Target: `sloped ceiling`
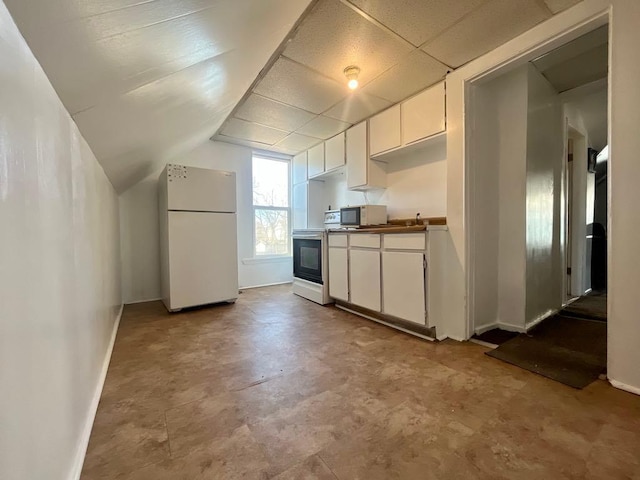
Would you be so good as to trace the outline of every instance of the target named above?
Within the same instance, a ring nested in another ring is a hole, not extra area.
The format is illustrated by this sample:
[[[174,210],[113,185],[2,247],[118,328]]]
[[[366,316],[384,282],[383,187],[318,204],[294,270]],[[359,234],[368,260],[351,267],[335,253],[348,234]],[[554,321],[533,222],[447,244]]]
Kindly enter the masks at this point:
[[[4,0],[19,28],[116,189],[121,192],[157,169],[157,165],[207,140],[222,123],[303,13],[311,0]]]
[[[443,78],[448,68],[455,68],[492,49],[581,0],[137,0],[4,0],[16,23],[117,190],[124,191],[164,163],[211,137],[249,146],[295,154]],[[342,69],[353,63],[361,67],[361,88],[354,94],[347,90]]]

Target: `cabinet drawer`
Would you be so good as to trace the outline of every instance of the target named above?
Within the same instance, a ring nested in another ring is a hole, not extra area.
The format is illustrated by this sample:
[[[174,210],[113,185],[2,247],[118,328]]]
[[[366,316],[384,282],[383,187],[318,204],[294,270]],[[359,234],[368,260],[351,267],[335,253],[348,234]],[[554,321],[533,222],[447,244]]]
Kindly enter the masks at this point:
[[[350,246],[353,247],[376,248],[380,248],[380,234],[350,234]]]
[[[328,243],[330,247],[347,247],[347,235],[345,234],[329,234],[328,239]]]
[[[390,249],[415,250],[425,250],[426,246],[426,234],[422,233],[409,233],[405,234],[388,234],[384,235],[384,249]]]

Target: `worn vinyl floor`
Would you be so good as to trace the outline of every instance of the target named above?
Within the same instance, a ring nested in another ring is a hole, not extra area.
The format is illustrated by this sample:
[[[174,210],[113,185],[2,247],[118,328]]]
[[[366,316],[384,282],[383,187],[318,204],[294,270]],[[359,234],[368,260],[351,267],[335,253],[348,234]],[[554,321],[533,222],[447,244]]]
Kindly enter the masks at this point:
[[[82,479],[313,479],[567,479],[640,479],[640,397],[617,390],[600,380],[579,391],[483,355],[486,348],[472,343],[430,343],[332,308],[322,307],[295,296],[284,286],[246,291],[235,305],[202,309],[170,316],[159,302],[126,306],[84,465]]]

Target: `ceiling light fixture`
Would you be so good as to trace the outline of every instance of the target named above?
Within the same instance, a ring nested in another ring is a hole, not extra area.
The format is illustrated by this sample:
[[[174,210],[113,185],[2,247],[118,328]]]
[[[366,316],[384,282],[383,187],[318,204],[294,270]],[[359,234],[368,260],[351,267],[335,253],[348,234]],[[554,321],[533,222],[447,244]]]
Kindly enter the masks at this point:
[[[348,81],[348,85],[349,89],[354,90],[358,87],[358,76],[360,72],[360,68],[356,66],[352,65],[345,68],[344,73]]]

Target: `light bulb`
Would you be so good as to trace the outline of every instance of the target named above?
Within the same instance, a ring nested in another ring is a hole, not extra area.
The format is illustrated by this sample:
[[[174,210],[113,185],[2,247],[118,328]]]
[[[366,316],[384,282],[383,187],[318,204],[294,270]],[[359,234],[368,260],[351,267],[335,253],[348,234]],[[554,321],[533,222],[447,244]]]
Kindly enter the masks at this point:
[[[360,68],[354,65],[350,65],[344,69],[344,73],[348,81],[348,88],[355,91],[359,84],[358,80],[358,76],[360,72]]]

